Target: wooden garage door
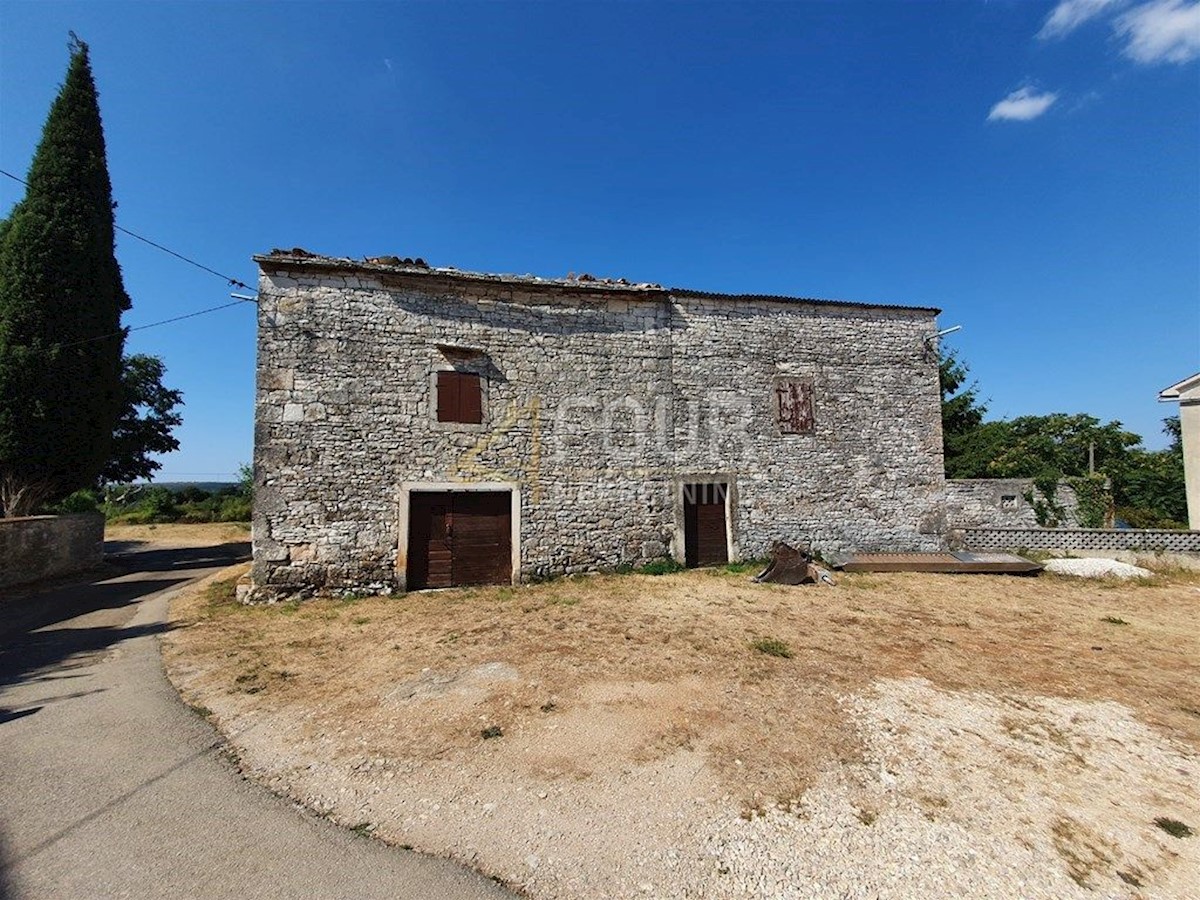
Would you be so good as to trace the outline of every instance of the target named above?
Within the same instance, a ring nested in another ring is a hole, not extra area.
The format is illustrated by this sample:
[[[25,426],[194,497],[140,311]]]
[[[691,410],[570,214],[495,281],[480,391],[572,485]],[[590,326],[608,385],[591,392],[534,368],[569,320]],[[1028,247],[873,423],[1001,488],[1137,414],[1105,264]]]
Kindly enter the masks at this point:
[[[726,499],[728,488],[725,484],[704,483],[684,485],[685,564],[690,567],[722,565],[728,562],[728,547],[726,521]]]
[[[410,589],[486,584],[505,584],[511,582],[511,495],[507,492],[415,492],[410,495],[410,513],[407,584]]]

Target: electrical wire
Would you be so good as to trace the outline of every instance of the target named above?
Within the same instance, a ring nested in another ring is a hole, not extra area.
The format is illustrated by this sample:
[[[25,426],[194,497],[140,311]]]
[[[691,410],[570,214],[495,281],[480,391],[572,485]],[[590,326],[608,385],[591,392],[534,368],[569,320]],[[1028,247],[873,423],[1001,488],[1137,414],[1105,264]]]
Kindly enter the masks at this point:
[[[63,344],[50,345],[54,348],[63,349],[113,337],[122,336],[129,332],[142,330],[176,322],[235,306],[248,302],[255,302],[240,299],[232,302],[155,322],[137,326],[133,326],[122,330]]]
[[[232,302],[158,321],[137,326],[133,326],[116,331],[68,343],[50,345],[56,349],[63,349],[123,335],[133,331],[138,331],[180,321],[235,306],[245,302],[256,303],[254,299],[238,298]],[[113,223],[115,229],[162,251],[180,260],[225,280],[231,286],[253,291],[254,289],[239,280],[226,275],[141,235]],[[28,182],[0,168],[1,174],[28,187]]]
[[[182,261],[211,274],[223,279],[231,286],[253,291],[253,288],[241,281],[209,267],[141,235],[114,223],[115,230],[141,241]],[[3,175],[28,187],[28,182],[7,171],[0,169],[0,175]]]

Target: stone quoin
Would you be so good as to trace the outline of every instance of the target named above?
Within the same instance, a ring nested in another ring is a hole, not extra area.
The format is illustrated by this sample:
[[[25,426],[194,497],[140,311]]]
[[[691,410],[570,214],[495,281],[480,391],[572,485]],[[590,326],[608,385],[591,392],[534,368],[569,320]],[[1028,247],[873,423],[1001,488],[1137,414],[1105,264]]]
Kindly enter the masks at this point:
[[[263,599],[322,592],[403,590],[421,586],[523,580],[639,564],[670,556],[681,562],[762,558],[777,540],[824,550],[938,550],[946,527],[935,309],[683,290],[582,276],[559,279],[477,274],[391,257],[354,261],[291,250],[255,257],[260,267],[252,595]]]

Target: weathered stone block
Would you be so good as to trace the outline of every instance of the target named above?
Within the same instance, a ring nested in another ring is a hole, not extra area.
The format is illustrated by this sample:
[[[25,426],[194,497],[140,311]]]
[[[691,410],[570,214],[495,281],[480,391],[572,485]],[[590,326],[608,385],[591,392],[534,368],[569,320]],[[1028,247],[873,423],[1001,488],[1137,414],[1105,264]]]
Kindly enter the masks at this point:
[[[80,513],[60,516],[37,516],[0,519],[0,588],[53,578],[97,567],[103,562],[104,517],[99,513]]]

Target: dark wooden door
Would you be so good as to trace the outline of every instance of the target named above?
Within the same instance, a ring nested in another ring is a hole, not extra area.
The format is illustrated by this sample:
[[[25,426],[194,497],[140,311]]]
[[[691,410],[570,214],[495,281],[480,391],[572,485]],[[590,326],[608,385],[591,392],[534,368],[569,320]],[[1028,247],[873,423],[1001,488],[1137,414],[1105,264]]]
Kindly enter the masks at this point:
[[[410,495],[410,515],[407,586],[413,589],[485,584],[503,584],[511,582],[511,495],[506,492],[449,492],[429,493],[415,492]]]
[[[452,508],[450,534],[452,557],[452,580],[455,585],[502,584],[511,583],[511,494],[503,492],[465,492],[452,494]]]
[[[450,531],[450,493],[411,493],[410,506],[407,586],[412,589],[452,586]]]
[[[721,565],[728,563],[728,548],[726,518],[727,485],[705,483],[684,485],[684,508],[685,564],[690,567]]]

